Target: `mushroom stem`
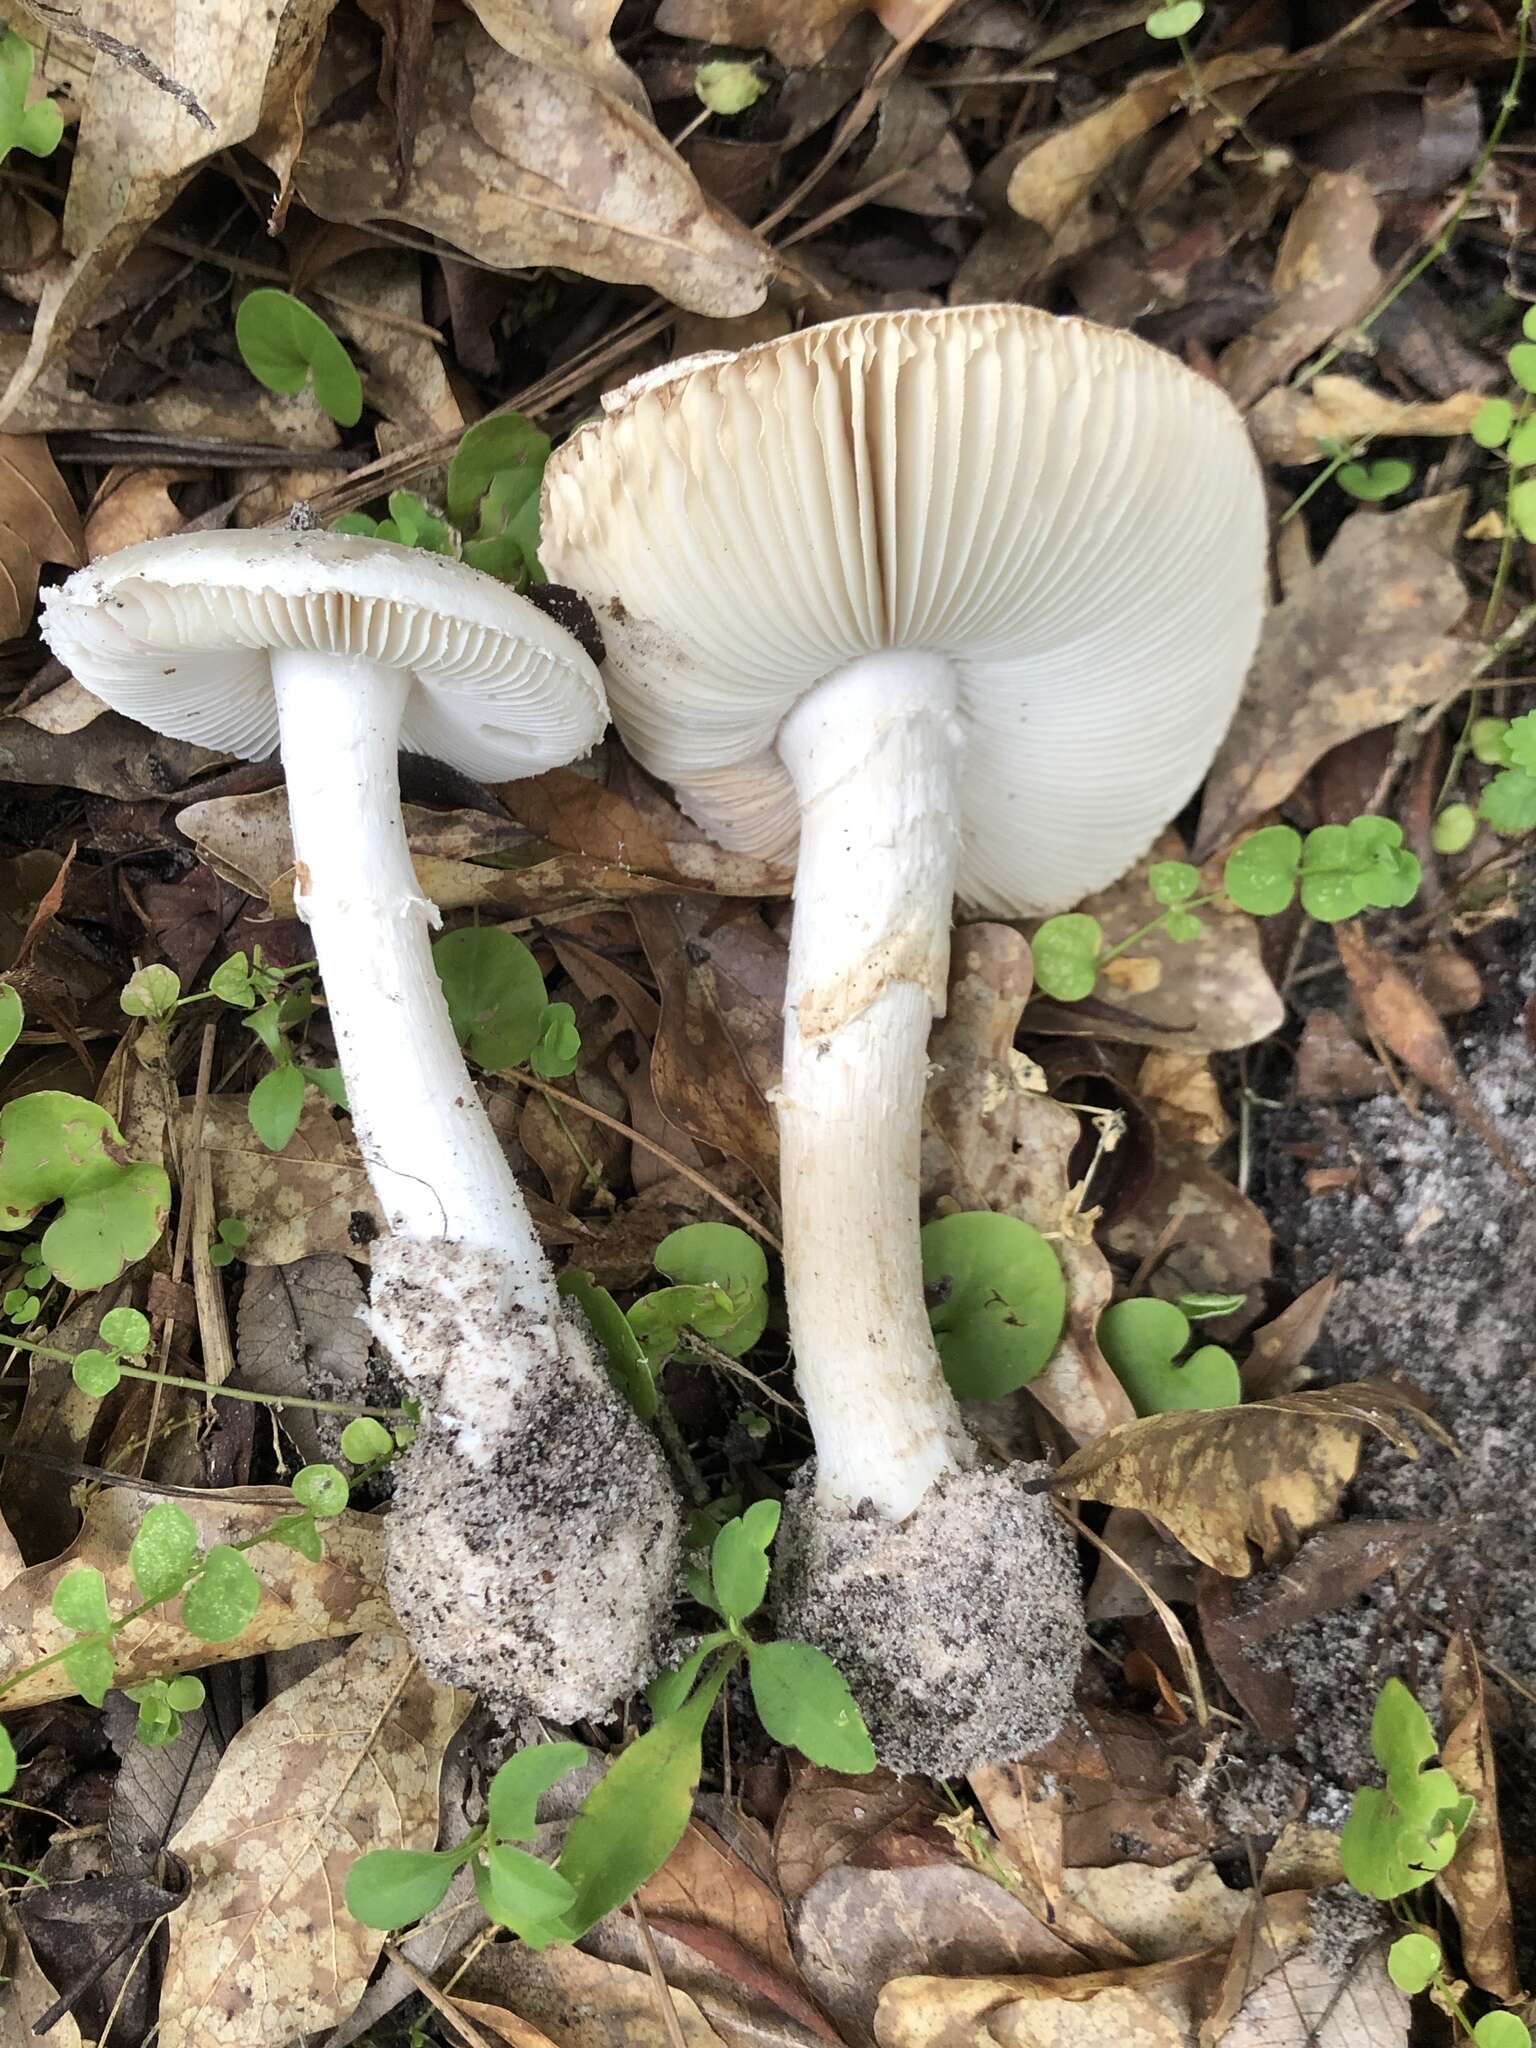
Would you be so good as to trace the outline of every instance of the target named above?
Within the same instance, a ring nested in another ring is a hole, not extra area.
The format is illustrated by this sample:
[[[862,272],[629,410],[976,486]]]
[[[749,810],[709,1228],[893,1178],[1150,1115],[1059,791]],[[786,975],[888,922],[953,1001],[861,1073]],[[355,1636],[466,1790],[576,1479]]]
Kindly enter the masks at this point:
[[[830,676],[800,701],[779,730],[778,749],[800,797],[801,833],[786,1000],[783,1078],[779,1101],[787,1299],[799,1385],[816,1441],[816,1496],[821,1507],[848,1515],[867,1505],[891,1521],[907,1518],[938,1479],[971,1466],[974,1452],[940,1365],[924,1304],[919,1227],[921,1121],[930,1024],[943,1011],[958,847],[958,778],[963,746],[954,669],[942,656],[886,651],[865,656]]]
[[[384,663],[307,651],[274,651],[271,656],[295,857],[297,907],[313,936],[358,1144],[393,1234],[424,1242],[452,1240],[505,1260],[510,1298],[548,1320],[557,1311],[553,1282],[519,1189],[463,1061],[432,959],[429,931],[441,920],[416,882],[402,820],[397,757],[411,674]]]

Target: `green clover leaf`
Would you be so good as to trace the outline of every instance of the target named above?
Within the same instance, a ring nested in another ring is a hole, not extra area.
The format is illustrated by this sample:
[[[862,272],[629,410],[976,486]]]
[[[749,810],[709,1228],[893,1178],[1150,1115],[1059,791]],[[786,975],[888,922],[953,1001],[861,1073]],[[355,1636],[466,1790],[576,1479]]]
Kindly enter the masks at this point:
[[[1030,940],[1035,982],[1042,993],[1059,1002],[1081,1001],[1092,993],[1097,977],[1097,961],[1104,938],[1097,920],[1084,913],[1069,913],[1048,918]]]
[[[1289,826],[1277,825],[1256,830],[1235,849],[1225,863],[1223,885],[1226,893],[1238,907],[1256,916],[1274,915],[1286,910],[1294,899],[1302,851],[1302,836]]]
[[[40,1252],[56,1276],[68,1286],[85,1291],[107,1285],[130,1263],[144,1256],[162,1233],[170,1205],[170,1184],[161,1167],[127,1159],[121,1131],[108,1113],[95,1104],[65,1093],[43,1089],[17,1098],[0,1110],[0,1228],[19,1229],[53,1201],[61,1204],[60,1213],[43,1233]]]
[[[341,426],[355,426],[363,410],[362,379],[345,348],[322,319],[298,299],[278,289],[264,287],[250,291],[241,302],[235,322],[236,343],[246,367],[267,388],[286,395],[299,393],[312,376],[316,403]]]

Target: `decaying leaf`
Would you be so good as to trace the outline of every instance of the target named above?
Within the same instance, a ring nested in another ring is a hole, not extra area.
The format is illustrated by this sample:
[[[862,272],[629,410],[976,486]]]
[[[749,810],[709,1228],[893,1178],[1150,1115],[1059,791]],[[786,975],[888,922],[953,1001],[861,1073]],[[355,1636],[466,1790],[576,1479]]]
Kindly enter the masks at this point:
[[[1258,452],[1265,461],[1281,465],[1299,465],[1323,461],[1323,439],[1353,440],[1360,437],[1415,436],[1454,438],[1466,433],[1488,394],[1478,391],[1460,392],[1448,398],[1426,401],[1406,401],[1377,390],[1350,376],[1323,374],[1302,389],[1287,385],[1271,391],[1252,409],[1247,423]]]
[[[1211,1948],[1181,1961],[1077,1975],[903,1976],[887,1983],[880,1995],[875,2034],[881,2048],[1188,2048],[1194,2017],[1226,1957],[1223,1948]]]
[[[87,554],[91,560],[146,540],[165,537],[183,530],[187,522],[170,495],[171,485],[187,482],[199,473],[193,470],[152,465],[143,469],[121,469],[110,472],[92,501],[85,518],[84,537]]]
[[[365,1403],[371,1340],[362,1316],[363,1288],[356,1266],[340,1255],[313,1255],[287,1264],[256,1267],[247,1274],[240,1296],[237,1331],[237,1355],[242,1383],[265,1392]],[[292,1407],[283,1413],[283,1424],[306,1463],[334,1459],[338,1446],[339,1419]]]
[[[671,35],[748,48],[766,47],[786,67],[813,66],[825,58],[848,24],[862,11],[868,0],[664,0],[656,16],[656,28]]]
[[[1371,253],[1381,211],[1367,181],[1355,172],[1318,171],[1292,215],[1281,244],[1272,279],[1275,303],[1247,334],[1232,343],[1219,360],[1219,376],[1236,404],[1245,409],[1302,363],[1306,355],[1362,316],[1379,292],[1382,274]]]
[[[646,1970],[603,1960],[571,1947],[554,1947],[537,1954],[521,1944],[499,1943],[480,1952],[456,1980],[455,1991],[482,2008],[495,2005],[534,2026],[558,2048],[677,2048],[678,2035],[671,2033],[657,2002],[657,1990]],[[669,1990],[671,2008],[684,2048],[727,2048],[725,2043],[686,1991]],[[519,2048],[529,2039],[510,2028],[503,2036]]]
[[[1443,1441],[1448,1441],[1407,1390],[1388,1381],[1370,1380],[1292,1394],[1222,1410],[1152,1416],[1117,1429],[1067,1460],[1055,1473],[1054,1489],[1080,1498],[1139,1509],[1163,1523],[1195,1558],[1232,1577],[1248,1577],[1253,1543],[1267,1562],[1290,1551],[1302,1535],[1332,1519],[1356,1469],[1365,1432],[1374,1428],[1406,1453],[1415,1454],[1409,1420]]]
[[[1441,498],[1388,514],[1363,508],[1346,519],[1323,558],[1298,590],[1270,612],[1239,708],[1207,781],[1198,836],[1201,860],[1288,796],[1325,752],[1343,741],[1386,724],[1446,693],[1469,660],[1465,644],[1448,636],[1467,605],[1463,580],[1433,536],[1433,512],[1448,502]]]
[[[42,437],[0,434],[0,641],[18,637],[30,624],[36,597],[40,562],[47,561],[73,567],[85,560],[80,515]]]
[[[777,1191],[778,1133],[766,1096],[778,1079],[785,947],[753,911],[729,915],[699,899],[638,900],[629,907],[661,995],[661,1021],[652,1056],[651,1081],[662,1114],[693,1137],[748,1165],[771,1194]]]
[[[780,1812],[774,1839],[775,1873],[782,1896],[793,1906],[823,1874],[847,1861],[883,1861],[875,1844],[882,1838],[919,1836],[936,1846],[933,1821],[942,1808],[937,1796],[919,1779],[899,1777],[883,1769],[856,1778],[802,1763],[796,1766],[791,1788]]]
[[[1493,1119],[1462,1073],[1444,1026],[1423,994],[1383,951],[1370,944],[1354,920],[1338,925],[1335,934],[1339,954],[1370,1030],[1416,1077],[1444,1098],[1464,1124],[1476,1131],[1515,1181],[1528,1186],[1529,1177],[1512,1155]]]
[[[1464,1970],[1473,1983],[1500,2000],[1513,2003],[1523,1996],[1515,1951],[1510,1890],[1506,1872],[1500,1820],[1497,1777],[1484,1680],[1474,1641],[1460,1630],[1447,1646],[1442,1683],[1442,1715],[1446,1731],[1441,1760],[1461,1791],[1477,1802],[1454,1858],[1436,1881],[1456,1914]]]
[[[1218,2037],[1222,2048],[1407,2048],[1411,2013],[1409,2000],[1391,1982],[1380,1950],[1367,1952],[1343,1982],[1304,1947],[1248,1992],[1229,2029]]]
[[[113,1782],[107,1826],[114,1868],[129,1874],[151,1875],[164,1845],[181,1824],[190,1819],[213,1780],[222,1747],[208,1712],[201,1707],[182,1713],[180,1733],[168,1744],[149,1746],[136,1735],[137,1708],[122,1692],[112,1691],[105,1704],[106,1728],[120,1761]]]
[[[501,46],[474,20],[440,24],[426,57],[413,176],[400,190],[394,125],[386,109],[353,93],[355,79],[371,72],[371,49],[352,32],[334,29],[318,77],[307,144],[296,175],[303,202],[328,220],[361,222],[394,220],[443,238],[479,261],[506,269],[556,263],[614,282],[645,285],[698,312],[725,315],[749,312],[765,298],[769,251],[749,230],[711,207],[688,168],[655,127],[561,36],[540,34],[536,59]],[[498,15],[522,24],[521,49],[539,27],[531,9],[502,8]]]
[[[0,2001],[0,2048],[37,2048],[37,2022],[55,2006],[57,1994],[35,1959],[24,1928],[11,1907],[0,1900]],[[73,2017],[67,2012],[51,2025],[45,2038],[49,2048],[81,2048],[81,2034]]]
[[[1078,1441],[1089,1441],[1131,1416],[1131,1403],[1094,1342],[1094,1327],[1114,1288],[1106,1259],[1079,1221],[1068,1163],[1081,1131],[1077,1115],[1041,1092],[1037,1072],[1012,1043],[1033,981],[1028,943],[1012,927],[981,923],[959,927],[953,939],[947,1012],[932,1034],[925,1112],[923,1183],[925,1201],[947,1198],[962,1209],[979,1208],[1014,1214],[1051,1237],[1068,1283],[1068,1315],[1060,1345],[1029,1391]]]
[[[313,1096],[305,1106],[294,1135],[281,1153],[270,1152],[252,1131],[245,1097],[215,1096],[207,1100],[202,1127],[203,1146],[211,1165],[216,1215],[246,1220],[250,1234],[240,1253],[246,1265],[284,1265],[317,1253],[340,1254],[364,1262],[368,1246],[386,1225],[347,1125],[338,1121],[327,1104]],[[182,1112],[183,1135],[191,1129],[191,1105]]]
[[[344,1653],[282,1693],[235,1736],[198,1811],[170,1844],[192,1876],[188,1899],[170,1919],[170,1950],[162,1994],[159,2039],[165,2048],[209,2048],[214,2042],[280,2048],[300,2033],[329,2026],[349,2013],[366,1984],[385,1937],[354,1919],[341,1904],[346,1874],[360,1847],[427,1849],[436,1844],[439,1775],[444,1748],[467,1708],[467,1698],[426,1678],[412,1651],[394,1637],[364,1636]]]
[[[10,419],[44,366],[68,342],[100,288],[202,162],[254,138],[255,146],[290,125],[334,0],[278,0],[256,9],[232,0],[90,0],[80,13],[81,25],[144,53],[151,65],[140,69],[103,50],[93,54],[68,187],[63,230],[67,256],[50,265],[27,352],[0,404],[0,419]],[[67,22],[61,40],[70,48]]]
[[[369,1514],[348,1513],[327,1524],[322,1562],[314,1565],[281,1544],[260,1544],[248,1554],[264,1593],[251,1627],[228,1644],[212,1646],[182,1629],[175,1600],[125,1628],[113,1641],[118,1685],[301,1644],[397,1627],[383,1591],[383,1527]],[[81,1565],[95,1565],[105,1576],[110,1611],[118,1614],[139,1603],[128,1560],[131,1542],[146,1509],[158,1496],[155,1490],[120,1484],[101,1491],[90,1502],[80,1535],[61,1557],[21,1573],[0,1594],[0,1636],[6,1659],[4,1677],[52,1653],[70,1639],[49,1608],[53,1588],[66,1571]],[[204,1547],[243,1542],[293,1506],[292,1495],[283,1487],[253,1487],[178,1496],[178,1502],[191,1517]],[[38,1672],[5,1694],[8,1709],[71,1696],[75,1689],[60,1662]]]

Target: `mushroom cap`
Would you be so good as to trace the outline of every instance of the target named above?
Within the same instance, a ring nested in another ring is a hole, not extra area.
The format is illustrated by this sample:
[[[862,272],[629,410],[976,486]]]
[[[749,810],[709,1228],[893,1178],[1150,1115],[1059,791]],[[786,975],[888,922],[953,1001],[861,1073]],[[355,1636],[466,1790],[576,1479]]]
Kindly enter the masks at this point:
[[[396,667],[415,678],[403,719],[402,747],[435,757],[480,780],[511,779],[569,761],[595,745],[608,720],[602,682],[593,663],[564,629],[492,578],[453,560],[385,541],[321,531],[267,530],[194,533],[134,545],[89,565],[43,596],[43,637],[82,685],[117,710],[162,733],[255,760],[278,746],[278,717],[269,656],[277,650],[306,650]]]
[[[604,625],[611,712],[628,745],[722,844],[771,859],[791,857],[798,829],[796,793],[774,747],[781,721],[806,691],[854,659],[884,648],[929,649],[952,659],[968,742],[962,772],[960,897],[988,911],[1017,915],[1062,908],[1126,871],[1200,784],[1237,702],[1264,610],[1265,509],[1261,480],[1241,419],[1219,388],[1131,335],[1018,306],[982,306],[853,317],[644,380],[611,396],[612,410],[556,451],[546,472],[542,557],[551,574],[584,590]]]

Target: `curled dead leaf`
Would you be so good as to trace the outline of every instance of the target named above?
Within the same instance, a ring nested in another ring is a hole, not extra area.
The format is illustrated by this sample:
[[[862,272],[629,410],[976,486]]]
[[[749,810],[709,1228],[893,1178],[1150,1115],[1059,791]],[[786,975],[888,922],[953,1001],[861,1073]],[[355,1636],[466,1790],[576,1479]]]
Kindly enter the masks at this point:
[[[76,567],[85,559],[80,516],[42,436],[0,434],[0,640],[18,637],[31,623],[42,561]]]
[[[1053,1490],[1083,1499],[1140,1510],[1159,1520],[1196,1559],[1234,1578],[1249,1576],[1252,1543],[1268,1562],[1292,1550],[1301,1536],[1332,1519],[1358,1464],[1364,1434],[1374,1429],[1408,1455],[1417,1455],[1409,1421],[1443,1443],[1451,1441],[1405,1386],[1377,1379],[1290,1394],[1223,1410],[1155,1415],[1121,1427],[1071,1456],[1054,1475]]]
[[[1406,401],[1376,390],[1352,377],[1321,374],[1302,390],[1289,385],[1270,391],[1251,411],[1247,425],[1261,459],[1279,465],[1297,465],[1322,461],[1321,440],[1404,435],[1452,438],[1465,434],[1487,394],[1472,390],[1434,401]]]
[[[1500,1823],[1497,1776],[1484,1678],[1474,1642],[1465,1631],[1458,1631],[1447,1647],[1442,1680],[1442,1716],[1447,1732],[1440,1758],[1461,1792],[1475,1799],[1475,1808],[1452,1861],[1436,1881],[1456,1914],[1464,1970],[1473,1983],[1508,2004],[1523,1998],[1515,1948],[1511,1902]]]
[[[469,1706],[468,1697],[429,1680],[403,1641],[368,1635],[278,1696],[234,1737],[198,1810],[168,1845],[192,1875],[188,1900],[169,1920],[170,1947],[161,1999],[159,2039],[164,2048],[208,2048],[212,2042],[245,2048],[284,2048],[297,2034],[328,2027],[349,2014],[368,1981],[385,1937],[352,1917],[341,1903],[346,1876],[362,1844],[372,1849],[430,1849],[438,1836],[438,1779],[445,1747]]]

